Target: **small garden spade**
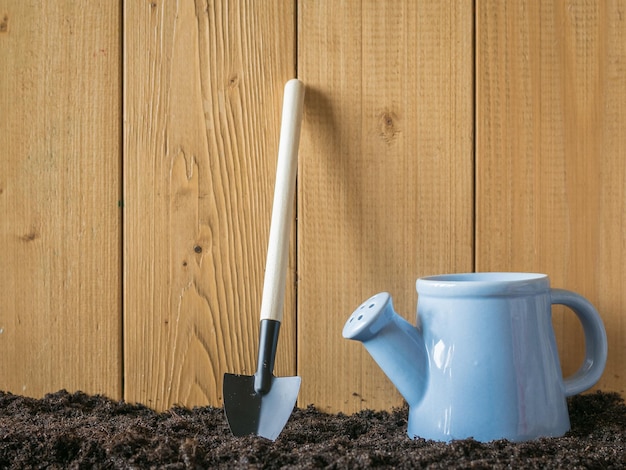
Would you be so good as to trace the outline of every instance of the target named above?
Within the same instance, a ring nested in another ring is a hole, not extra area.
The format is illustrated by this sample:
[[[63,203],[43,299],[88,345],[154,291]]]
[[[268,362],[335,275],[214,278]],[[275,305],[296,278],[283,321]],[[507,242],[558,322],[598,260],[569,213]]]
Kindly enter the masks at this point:
[[[238,436],[253,434],[272,440],[276,439],[284,427],[294,408],[301,382],[301,377],[274,377],[273,371],[280,326],[283,312],[290,232],[297,165],[297,157],[304,99],[304,84],[296,79],[292,79],[285,84],[281,131],[278,154],[277,171],[262,301],[257,371],[253,376],[225,374],[223,384],[224,407],[227,420],[233,435]]]

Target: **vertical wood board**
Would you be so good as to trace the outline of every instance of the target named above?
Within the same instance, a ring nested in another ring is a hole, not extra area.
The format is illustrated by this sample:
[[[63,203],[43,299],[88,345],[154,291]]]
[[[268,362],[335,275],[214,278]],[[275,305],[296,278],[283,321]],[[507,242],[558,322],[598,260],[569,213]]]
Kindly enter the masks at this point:
[[[68,1],[43,2],[0,0],[0,110],[0,333],[0,389],[30,396],[39,396],[62,388],[104,394],[119,399],[122,393],[121,306],[121,214],[118,205],[121,192],[121,76],[120,4],[114,2],[97,2],[89,5]]]
[[[626,191],[626,64],[626,5],[623,1],[521,2],[479,1],[477,5],[477,127],[476,250],[477,270],[512,270],[545,272],[551,277],[552,285],[576,291],[594,303],[604,319],[609,341],[609,362],[598,388],[624,392],[626,384],[623,368],[626,355],[626,295],[623,287],[626,282]],[[566,375],[574,372],[582,363],[584,341],[581,328],[574,316],[563,308],[554,308],[554,321],[563,369]]]
[[[387,408],[402,403],[398,393],[361,345],[341,338],[342,326],[354,308],[370,296],[381,291],[390,291],[397,311],[414,323],[416,302],[415,281],[420,275],[472,270],[473,224],[472,6],[470,2],[439,2],[321,1],[300,1],[298,9],[298,72],[308,87],[301,147],[298,222],[298,371],[302,378],[299,405],[313,403],[322,410],[352,412],[366,408]]]
[[[124,234],[125,278],[124,282],[125,368],[126,400],[141,402],[157,409],[165,409],[175,403],[186,405],[221,405],[224,372],[253,374],[256,367],[259,315],[275,174],[283,84],[295,75],[295,17],[294,2],[188,1],[125,2],[125,115]],[[295,376],[295,244],[290,261],[285,310],[275,374]]]

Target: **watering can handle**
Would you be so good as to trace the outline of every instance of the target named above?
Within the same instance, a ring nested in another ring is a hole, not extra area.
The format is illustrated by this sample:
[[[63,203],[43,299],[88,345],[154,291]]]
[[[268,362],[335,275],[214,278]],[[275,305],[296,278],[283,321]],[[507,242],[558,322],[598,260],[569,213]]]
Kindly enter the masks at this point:
[[[582,323],[585,340],[585,357],[583,363],[576,373],[564,379],[565,395],[570,396],[580,393],[590,388],[600,379],[606,364],[608,349],[606,332],[601,317],[595,308],[588,300],[576,293],[562,289],[551,289],[551,303],[564,305],[572,309]]]
[[[266,265],[261,310],[261,320],[271,320],[282,322],[291,224],[294,200],[297,168],[297,158],[304,101],[305,86],[301,80],[291,79],[285,84],[275,186]]]

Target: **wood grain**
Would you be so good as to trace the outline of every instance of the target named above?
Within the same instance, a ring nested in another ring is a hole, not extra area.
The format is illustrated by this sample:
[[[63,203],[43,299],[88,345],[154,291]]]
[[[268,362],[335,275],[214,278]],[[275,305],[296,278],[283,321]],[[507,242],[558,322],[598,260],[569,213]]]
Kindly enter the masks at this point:
[[[175,403],[186,405],[220,405],[224,372],[253,374],[256,366],[259,313],[273,193],[284,82],[295,76],[295,6],[293,2],[222,1],[213,2],[197,1],[125,2],[125,107],[124,242],[125,270],[124,290],[125,398],[163,410]],[[295,244],[292,245],[285,309],[276,368],[276,375],[295,375]]]
[[[70,1],[40,2],[16,0],[1,0],[0,5],[0,110],[0,358],[0,389],[30,396],[39,396],[62,388],[104,394],[120,399],[122,392],[121,294],[121,212],[118,206],[121,190],[121,46],[119,31],[121,12],[119,2],[97,2],[86,6]]]
[[[626,324],[623,313],[626,308],[626,249],[624,234],[626,230],[626,79],[626,3],[619,1],[599,2],[581,1],[523,2],[479,1],[477,5],[477,109],[476,270],[517,270],[545,272],[550,275],[553,286],[571,289],[589,298],[598,308],[604,320],[609,338],[609,362],[598,388],[625,392]],[[575,317],[563,309],[555,307],[554,318],[563,369],[566,374],[574,372],[581,363],[583,336]]]
[[[400,313],[413,322],[416,300],[414,281],[418,276],[452,271],[519,270],[548,272],[554,285],[585,294],[601,311],[609,336],[609,363],[598,388],[625,393],[626,323],[626,243],[626,4],[622,1],[556,0],[551,2],[478,0],[473,2],[308,0],[278,2],[163,0],[89,3],[0,0],[0,293],[0,389],[36,397],[63,388],[107,395],[164,409],[172,405],[220,405],[223,372],[252,373],[255,368],[259,314],[275,173],[283,83],[297,74],[307,86],[298,180],[297,253],[293,230],[286,303],[276,375],[302,375],[299,405],[346,412],[399,405],[401,398],[361,345],[342,339],[340,330],[352,310],[372,293],[389,290]],[[565,374],[575,371],[582,357],[580,326],[567,310],[555,307],[555,327]]]
[[[341,338],[342,326],[354,308],[375,292],[390,291],[397,311],[413,322],[416,302],[415,281],[420,275],[472,270],[473,228],[473,153],[472,2],[401,2],[316,0],[299,2],[298,71],[308,88],[301,145],[298,222],[298,370],[303,379],[299,400],[301,406],[311,403],[324,410],[351,412],[366,408],[387,408],[402,403],[398,394],[361,345]]]

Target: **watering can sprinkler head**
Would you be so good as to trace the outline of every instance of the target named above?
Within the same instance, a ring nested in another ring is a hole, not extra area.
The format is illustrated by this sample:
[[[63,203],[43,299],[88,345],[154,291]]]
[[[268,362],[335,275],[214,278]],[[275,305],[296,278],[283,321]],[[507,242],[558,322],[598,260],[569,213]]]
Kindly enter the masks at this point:
[[[369,353],[387,376],[391,380],[410,406],[417,404],[421,399],[424,393],[427,380],[428,358],[426,349],[420,331],[395,312],[390,294],[386,292],[382,292],[371,297],[360,305],[349,317],[343,329],[342,334],[344,338],[362,342]]]

